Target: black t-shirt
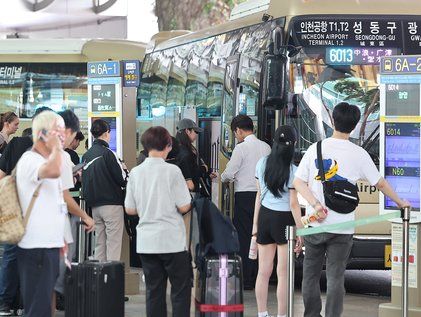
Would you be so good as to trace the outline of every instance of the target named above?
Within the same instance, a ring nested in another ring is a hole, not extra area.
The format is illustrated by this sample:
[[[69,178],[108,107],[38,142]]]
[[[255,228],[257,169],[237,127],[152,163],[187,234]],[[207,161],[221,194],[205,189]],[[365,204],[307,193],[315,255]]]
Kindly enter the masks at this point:
[[[17,164],[18,161],[25,152],[31,148],[33,144],[32,137],[15,137],[11,139],[11,140],[4,150],[4,151],[0,158],[0,169],[8,175],[10,175],[13,170]]]
[[[184,146],[180,146],[180,150],[177,156],[177,164],[181,170],[186,181],[191,180],[194,185],[194,192],[200,192],[200,179],[205,173],[205,168],[198,165],[198,160],[199,162],[197,155]]]
[[[69,153],[71,160],[74,165],[76,165],[80,163],[80,159],[76,151],[75,151],[71,149],[65,149],[66,152]],[[69,190],[74,191],[78,191],[81,187],[81,183],[79,180],[75,183],[75,187]]]
[[[75,151],[71,149],[65,149],[66,152],[69,153],[71,160],[72,161],[74,165],[76,165],[80,163],[80,159],[76,151]]]

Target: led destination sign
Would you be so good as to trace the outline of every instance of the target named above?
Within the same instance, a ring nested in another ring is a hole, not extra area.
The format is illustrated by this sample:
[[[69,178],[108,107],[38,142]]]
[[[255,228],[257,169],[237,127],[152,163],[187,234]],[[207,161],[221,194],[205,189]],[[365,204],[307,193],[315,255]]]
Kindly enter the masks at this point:
[[[295,45],[303,46],[307,48],[328,47],[369,47],[392,48],[400,48],[404,54],[415,54],[420,52],[421,48],[421,17],[405,16],[386,17],[382,16],[366,16],[338,15],[322,16],[313,15],[309,16],[299,16],[292,19],[292,34]]]
[[[385,123],[385,177],[400,197],[409,201],[414,210],[420,210],[420,123]],[[393,201],[386,197],[385,200],[385,209],[397,209]]]
[[[325,59],[325,63],[331,65],[376,65],[380,64],[381,57],[389,56],[397,54],[397,49],[391,48],[383,48],[379,47],[375,48],[363,48],[359,47],[355,48],[333,47],[327,47],[326,50]]]
[[[402,25],[401,21],[388,18],[375,18],[370,16],[366,18],[353,18],[341,17],[337,18],[333,17],[324,18],[320,17],[300,17],[294,20],[293,29],[296,39],[302,46],[345,46],[358,47],[362,46],[373,47],[401,47],[402,41]]]

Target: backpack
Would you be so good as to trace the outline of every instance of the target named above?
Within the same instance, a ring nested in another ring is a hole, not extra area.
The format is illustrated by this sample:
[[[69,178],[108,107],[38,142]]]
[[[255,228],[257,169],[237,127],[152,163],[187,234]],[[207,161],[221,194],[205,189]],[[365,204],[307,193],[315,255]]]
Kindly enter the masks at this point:
[[[22,238],[25,232],[25,228],[27,223],[36,199],[38,195],[41,184],[36,189],[31,200],[26,214],[24,218],[23,217],[18,195],[16,179],[16,169],[14,169],[11,175],[6,176],[0,180],[0,243],[17,244]]]
[[[195,261],[198,268],[201,269],[205,257],[209,255],[230,254],[239,252],[240,246],[237,231],[228,217],[223,215],[211,200],[205,197],[194,199],[193,203],[197,216],[199,232],[199,242],[196,248],[196,257]]]

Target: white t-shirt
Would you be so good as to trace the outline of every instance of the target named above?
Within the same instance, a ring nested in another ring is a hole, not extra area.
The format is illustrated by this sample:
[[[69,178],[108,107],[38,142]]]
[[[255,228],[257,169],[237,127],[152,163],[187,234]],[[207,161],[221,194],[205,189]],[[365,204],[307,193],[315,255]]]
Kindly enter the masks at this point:
[[[366,180],[372,185],[376,185],[382,177],[368,153],[362,148],[347,140],[332,138],[328,138],[322,142],[322,154],[324,165],[324,169],[326,177],[326,181],[333,180],[347,180],[351,183],[355,184],[358,180]],[[324,205],[324,198],[322,185],[321,181],[315,178],[318,178],[317,155],[317,142],[309,147],[301,161],[294,176],[306,182],[316,198]],[[341,214],[329,209],[328,210],[328,217],[321,223],[315,222],[310,225],[316,227],[322,225],[334,224],[349,221],[353,221],[355,218],[354,212],[346,214]],[[329,231],[335,233],[350,234],[354,233],[354,228],[340,231]],[[314,210],[309,204],[306,208],[306,215],[312,214]]]
[[[66,214],[62,210],[62,192],[61,179],[38,179],[39,169],[46,161],[44,157],[33,151],[27,151],[22,156],[17,165],[17,186],[20,203],[24,217],[34,192],[40,183],[42,184],[39,192],[39,196],[37,197],[28,222],[23,239],[19,242],[18,246],[25,249],[40,248],[59,248],[64,246],[64,227]]]
[[[62,189],[65,190],[73,188],[74,186],[73,172],[72,169],[74,165],[72,161],[71,160],[70,155],[66,151],[62,151],[62,161],[61,176],[60,176],[62,184]]]
[[[136,209],[140,219],[137,228],[137,253],[145,253],[149,254],[182,252],[186,250],[186,231],[182,214],[178,212],[177,207],[182,207],[188,205],[191,201],[191,197],[185,180],[179,167],[165,162],[162,158],[146,158],[146,160],[140,165],[131,170],[127,187],[127,191],[125,201],[125,208]]]
[[[74,187],[73,173],[72,169],[74,165],[71,160],[70,155],[66,151],[62,151],[62,162],[61,173],[60,177],[62,185],[62,191],[70,189]],[[65,225],[64,236],[65,240],[68,244],[74,242],[70,220],[68,217],[65,221]],[[65,204],[64,198],[62,202],[64,206]]]

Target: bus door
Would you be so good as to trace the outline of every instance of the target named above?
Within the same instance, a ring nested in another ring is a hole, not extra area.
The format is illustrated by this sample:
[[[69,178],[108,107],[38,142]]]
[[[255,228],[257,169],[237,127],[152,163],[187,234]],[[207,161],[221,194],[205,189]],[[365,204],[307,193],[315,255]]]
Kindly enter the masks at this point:
[[[235,138],[230,126],[232,119],[237,113],[237,107],[239,99],[240,85],[239,72],[239,68],[241,57],[240,55],[235,55],[227,58],[224,79],[223,99],[221,115],[221,137],[219,157],[219,170],[221,174],[224,171],[233,151],[235,144]],[[233,217],[234,189],[232,183],[221,183],[220,185],[219,202],[219,208],[226,216]]]
[[[236,143],[235,137],[231,130],[230,124],[232,119],[235,115],[242,114],[248,115],[253,121],[256,133],[259,129],[259,106],[259,86],[261,66],[261,61],[255,58],[249,57],[245,55],[237,55],[229,58],[227,61],[224,84],[224,92],[222,118],[220,165],[220,171],[224,170]],[[233,185],[221,184],[221,207],[225,214],[233,216]]]

